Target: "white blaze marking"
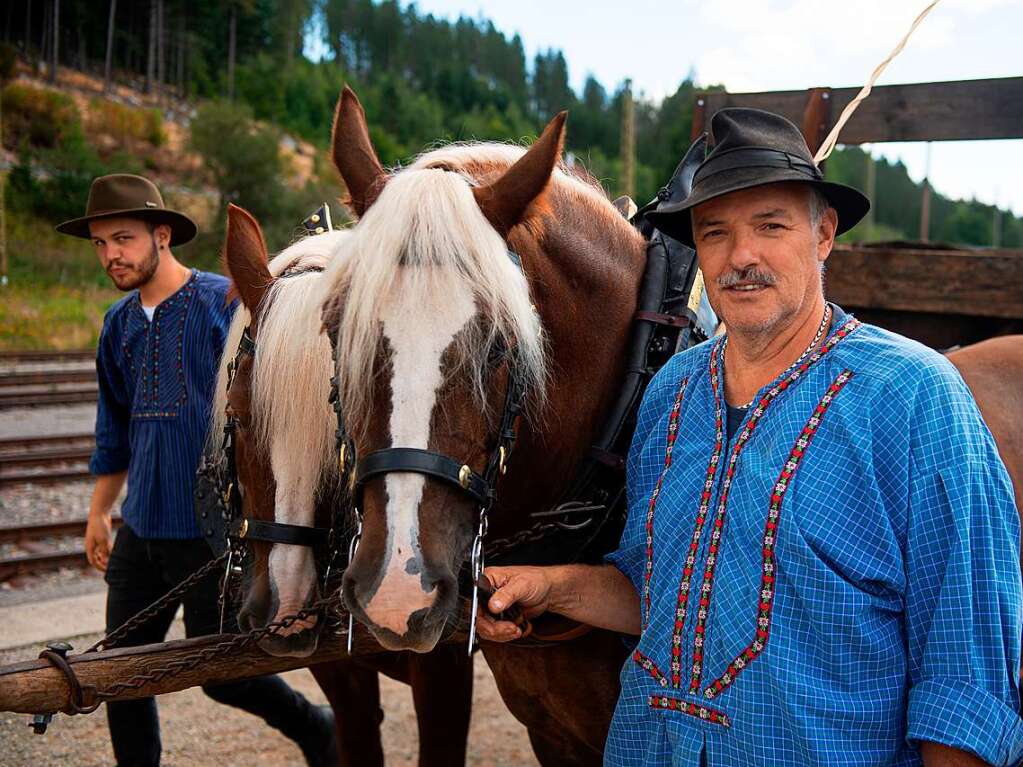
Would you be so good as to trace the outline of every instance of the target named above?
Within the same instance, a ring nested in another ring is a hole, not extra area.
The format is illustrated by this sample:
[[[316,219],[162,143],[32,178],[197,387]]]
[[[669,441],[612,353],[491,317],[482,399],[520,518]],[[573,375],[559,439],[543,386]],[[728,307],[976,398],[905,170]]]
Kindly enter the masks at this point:
[[[271,620],[296,612],[303,608],[316,580],[315,561],[310,547],[276,543],[272,547],[268,564],[270,581],[276,588],[279,603],[277,613]],[[271,452],[271,464],[277,482],[275,500],[275,520],[283,523],[306,526],[313,526],[314,519],[317,473],[308,467],[294,466],[295,462],[277,454],[279,448],[275,445]],[[291,631],[300,630],[301,626],[296,622]]]
[[[402,269],[382,314],[383,332],[392,351],[391,405],[390,430],[392,446],[428,449],[431,419],[439,389],[443,382],[441,366],[442,356],[460,330],[474,317],[476,310],[471,292],[461,279],[437,280],[433,284],[451,286],[446,290],[433,290],[424,304],[411,306],[399,299],[406,280],[427,278]],[[366,614],[375,624],[402,635],[408,631],[408,618],[415,611],[433,604],[437,594],[423,591],[420,573],[423,567],[419,536],[419,509],[425,483],[424,475],[409,473],[388,473],[386,477],[387,566],[379,587],[366,608]],[[415,559],[417,572],[409,573],[405,567],[410,559]]]

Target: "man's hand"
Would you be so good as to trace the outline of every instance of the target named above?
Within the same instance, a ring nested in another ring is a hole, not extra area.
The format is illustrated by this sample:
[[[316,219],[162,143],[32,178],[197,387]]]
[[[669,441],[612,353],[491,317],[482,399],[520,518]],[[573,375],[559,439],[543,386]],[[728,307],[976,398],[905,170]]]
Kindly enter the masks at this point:
[[[622,633],[638,635],[641,629],[639,596],[632,584],[624,574],[612,565],[592,565],[574,564],[543,567],[522,566],[489,568],[484,572],[497,589],[487,604],[490,610],[496,614],[517,603],[528,619],[549,611],[592,626]],[[496,621],[481,608],[477,620],[480,637],[502,643],[521,637],[521,630],[510,621]]]
[[[111,509],[125,483],[127,470],[113,474],[97,475],[90,503],[85,540],[85,551],[89,563],[100,572],[106,571],[112,546]]]
[[[553,568],[519,566],[486,568],[485,574],[496,590],[486,605],[492,613],[498,613],[516,604],[522,608],[525,617],[531,618],[548,611],[551,603],[552,582],[549,571]],[[481,605],[477,619],[477,628],[482,639],[498,642],[507,642],[519,638],[522,632],[513,622],[494,620]]]
[[[100,572],[106,571],[112,546],[112,536],[111,521],[109,513],[90,513],[88,518],[85,536],[85,551],[89,564]]]

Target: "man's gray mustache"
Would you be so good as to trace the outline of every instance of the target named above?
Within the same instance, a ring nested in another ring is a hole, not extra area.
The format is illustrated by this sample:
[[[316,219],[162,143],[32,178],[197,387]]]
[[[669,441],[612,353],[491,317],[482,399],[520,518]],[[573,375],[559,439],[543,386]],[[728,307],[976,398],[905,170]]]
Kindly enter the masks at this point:
[[[717,278],[717,283],[720,288],[729,288],[739,284],[748,283],[753,283],[767,285],[773,285],[777,282],[773,274],[753,268],[749,268],[739,271],[732,271],[722,275]]]

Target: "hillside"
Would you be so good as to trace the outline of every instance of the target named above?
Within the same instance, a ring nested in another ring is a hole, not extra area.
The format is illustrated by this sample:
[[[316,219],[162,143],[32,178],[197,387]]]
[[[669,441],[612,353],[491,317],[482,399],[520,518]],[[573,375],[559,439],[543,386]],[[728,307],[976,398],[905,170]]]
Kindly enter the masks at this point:
[[[145,4],[119,4],[111,28],[106,14],[85,3],[64,4],[56,50],[44,3],[18,4],[7,15],[0,62],[17,60],[4,94],[4,158],[10,170],[6,201],[12,285],[32,295],[58,285],[63,290],[108,290],[88,246],[52,234],[53,223],[80,213],[92,177],[116,170],[146,173],[161,185],[169,201],[198,219],[204,234],[180,255],[201,268],[215,268],[227,201],[252,209],[265,225],[272,250],[286,246],[305,213],[340,191],[326,151],[334,103],[342,84],[352,84],[365,105],[375,146],[385,164],[400,164],[438,141],[475,139],[520,141],[534,136],[554,111],[570,110],[567,150],[615,196],[631,187],[640,203],[652,197],[674,168],[689,142],[696,83],[687,78],[661,103],[636,98],[634,180],[623,179],[620,135],[624,84],[610,89],[591,76],[578,94],[569,86],[567,61],[560,50],[545,50],[528,61],[522,39],[505,34],[486,19],[443,20],[392,0],[280,0],[196,5],[185,0],[163,0]],[[901,164],[875,161],[876,188],[874,226],[861,225],[846,236],[858,240],[914,239],[919,225],[921,190]],[[931,239],[973,246],[990,245],[995,209],[973,201],[954,201],[935,194],[931,204]],[[826,165],[828,178],[864,188],[869,161],[859,148],[838,149]],[[47,332],[45,337],[14,336],[9,309],[0,307],[0,346],[10,343],[64,343],[70,332]],[[1002,214],[1001,245],[1023,248],[1023,220]],[[303,54],[314,37],[327,54],[314,62]],[[106,53],[110,62],[109,94],[103,68]]]

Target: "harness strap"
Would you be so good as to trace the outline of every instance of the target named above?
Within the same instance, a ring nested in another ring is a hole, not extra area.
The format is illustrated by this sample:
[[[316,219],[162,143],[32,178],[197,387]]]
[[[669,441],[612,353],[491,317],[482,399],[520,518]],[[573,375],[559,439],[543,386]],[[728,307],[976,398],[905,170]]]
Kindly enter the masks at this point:
[[[313,547],[319,545],[324,545],[328,542],[330,530],[320,527],[310,527],[246,518],[238,518],[233,521],[230,530],[231,536],[243,540],[263,541],[273,543]]]
[[[469,494],[481,505],[487,505],[491,498],[490,484],[481,476],[469,467],[441,454],[417,448],[400,447],[380,450],[367,455],[359,461],[356,482],[359,487],[372,477],[393,472],[408,472],[424,474],[443,480],[462,489]]]

